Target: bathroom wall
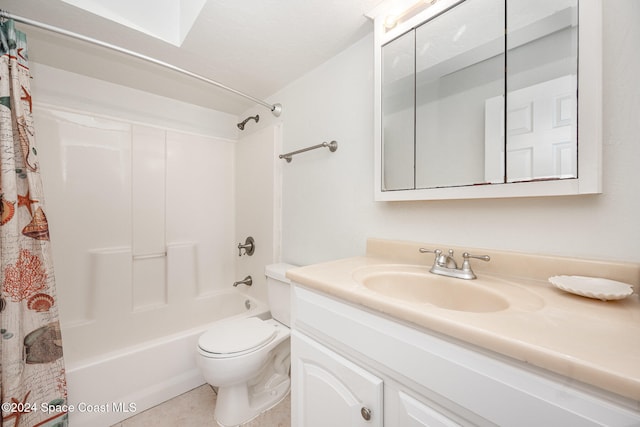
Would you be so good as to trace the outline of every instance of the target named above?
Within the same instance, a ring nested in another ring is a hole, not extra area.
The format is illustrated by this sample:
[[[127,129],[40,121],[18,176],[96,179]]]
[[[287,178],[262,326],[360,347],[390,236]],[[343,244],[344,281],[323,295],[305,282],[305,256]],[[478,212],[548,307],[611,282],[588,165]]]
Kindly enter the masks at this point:
[[[280,242],[281,230],[281,181],[282,165],[276,154],[281,148],[281,124],[274,124],[252,133],[242,131],[236,145],[236,195],[235,218],[237,243],[242,242],[249,236],[254,238],[255,250],[253,255],[249,256],[244,253],[239,257],[236,249],[235,281],[241,280],[248,275],[252,276],[253,284],[250,288],[239,284],[242,291],[263,301],[267,302],[265,266],[279,261],[281,254]],[[244,129],[248,132],[255,123],[251,120]],[[260,112],[260,117],[264,117],[264,112]]]
[[[265,114],[258,127],[267,126],[274,122],[283,123],[283,150],[288,151],[335,139],[340,147],[334,154],[324,149],[295,156],[292,163],[283,165],[283,212],[282,257],[284,261],[305,264],[364,254],[366,237],[377,237],[570,256],[640,262],[640,194],[637,189],[640,178],[640,84],[640,56],[636,53],[640,32],[637,19],[640,14],[640,3],[634,0],[621,0],[604,3],[604,171],[603,194],[586,196],[476,200],[407,202],[373,202],[373,35],[368,36],[271,97],[269,101],[283,104],[283,113],[279,119]],[[247,111],[246,115],[265,111],[257,106]]]

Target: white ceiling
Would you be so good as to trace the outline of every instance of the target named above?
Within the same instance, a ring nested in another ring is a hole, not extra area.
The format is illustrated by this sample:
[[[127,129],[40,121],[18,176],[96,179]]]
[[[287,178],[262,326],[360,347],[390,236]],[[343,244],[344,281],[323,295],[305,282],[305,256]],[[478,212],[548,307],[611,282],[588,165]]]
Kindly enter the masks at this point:
[[[372,31],[373,25],[364,15],[383,0],[208,0],[182,45],[178,47],[75,7],[60,0],[2,0],[1,8],[15,15],[42,22],[128,49],[152,57],[214,80],[258,98],[265,99]],[[36,62],[182,100],[237,115],[255,104],[249,101],[199,81],[125,55],[23,24],[17,26],[28,34],[30,60]]]
[[[145,33],[180,47],[191,29],[207,0],[190,0],[186,1],[176,0],[62,0],[64,2]],[[154,13],[149,13],[149,10],[154,10]]]

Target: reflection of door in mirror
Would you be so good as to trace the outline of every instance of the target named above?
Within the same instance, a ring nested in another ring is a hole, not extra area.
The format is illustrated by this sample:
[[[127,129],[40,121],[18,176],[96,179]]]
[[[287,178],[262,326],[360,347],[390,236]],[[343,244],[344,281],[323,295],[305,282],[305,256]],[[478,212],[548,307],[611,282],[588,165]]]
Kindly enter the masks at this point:
[[[507,182],[513,182],[552,179],[573,178],[577,176],[577,157],[575,89],[576,85],[575,76],[571,75],[508,92],[507,127]],[[500,182],[504,176],[504,98],[500,96],[486,100],[485,151],[486,179],[490,182]]]

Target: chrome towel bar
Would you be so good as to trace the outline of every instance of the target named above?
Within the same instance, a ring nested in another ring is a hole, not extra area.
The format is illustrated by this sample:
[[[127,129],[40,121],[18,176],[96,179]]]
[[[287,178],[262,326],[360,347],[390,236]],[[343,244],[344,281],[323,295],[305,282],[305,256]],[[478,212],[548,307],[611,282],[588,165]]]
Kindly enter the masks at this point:
[[[328,147],[331,152],[335,152],[338,148],[338,144],[335,140],[328,143],[329,142],[324,142],[320,144],[309,147],[291,152],[279,155],[279,159],[285,159],[288,163],[292,161],[292,156],[308,151],[324,147]]]

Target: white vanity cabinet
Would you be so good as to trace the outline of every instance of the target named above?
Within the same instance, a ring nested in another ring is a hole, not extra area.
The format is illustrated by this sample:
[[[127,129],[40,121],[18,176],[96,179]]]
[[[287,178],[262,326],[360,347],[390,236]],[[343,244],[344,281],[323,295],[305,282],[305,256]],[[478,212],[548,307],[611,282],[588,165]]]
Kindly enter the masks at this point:
[[[479,348],[396,321],[380,313],[354,305],[293,283],[292,290],[292,427],[335,426],[373,426],[400,427],[473,425],[488,426],[623,426],[640,425],[638,402],[628,401],[606,392]],[[369,410],[370,420],[363,419],[363,408]]]
[[[383,392],[383,380],[304,334],[294,330],[291,339],[293,359],[292,364],[292,375],[295,384],[292,389],[292,397],[294,402],[292,418],[294,426],[315,427],[337,426],[364,427],[381,427],[385,425],[408,427],[453,427],[459,424],[431,407],[426,403],[408,394],[404,387],[397,387],[387,382]]]
[[[294,355],[292,362],[292,376],[296,382],[292,396],[296,404],[292,416],[294,425],[309,427],[344,426],[363,427],[369,426],[382,427],[382,380],[301,333],[293,331],[291,339],[292,351]]]
[[[455,427],[463,425],[454,420],[451,415],[445,415],[445,410],[433,408],[434,403],[410,395],[408,389],[403,386],[396,387],[386,383],[385,392],[385,425],[390,426],[413,427]]]

